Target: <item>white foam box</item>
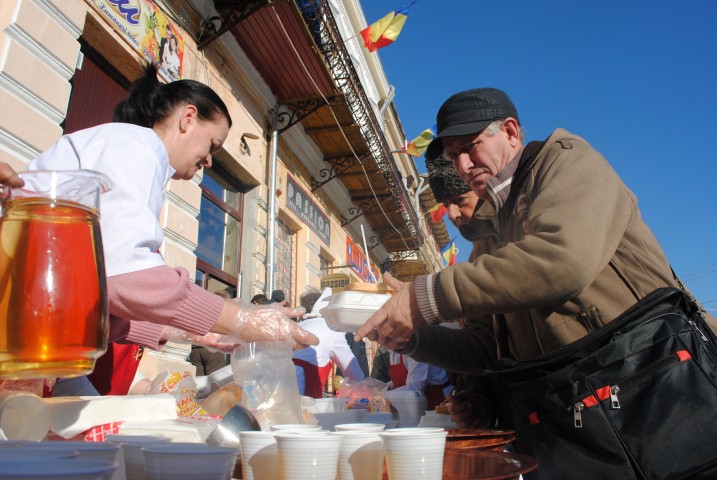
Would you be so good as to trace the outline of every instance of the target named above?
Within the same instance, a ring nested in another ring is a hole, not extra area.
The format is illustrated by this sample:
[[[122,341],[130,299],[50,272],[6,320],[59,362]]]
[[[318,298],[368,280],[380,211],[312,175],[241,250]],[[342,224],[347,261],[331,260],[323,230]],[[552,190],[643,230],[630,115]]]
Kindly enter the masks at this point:
[[[343,291],[329,297],[328,305],[320,310],[320,314],[324,317],[328,325],[332,330],[342,332],[354,332],[368,320],[371,316],[377,312],[380,308],[391,296],[390,294],[372,293],[368,293],[356,291]]]

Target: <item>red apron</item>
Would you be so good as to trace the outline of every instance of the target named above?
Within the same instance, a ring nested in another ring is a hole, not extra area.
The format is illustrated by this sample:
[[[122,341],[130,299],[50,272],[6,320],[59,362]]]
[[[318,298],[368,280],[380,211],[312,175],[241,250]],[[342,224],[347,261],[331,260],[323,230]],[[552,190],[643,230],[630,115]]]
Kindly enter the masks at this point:
[[[304,371],[305,385],[304,395],[314,398],[322,398],[324,386],[332,369],[331,361],[322,367],[320,367],[304,360],[292,358],[293,363],[298,366],[303,368]]]
[[[424,390],[427,400],[427,410],[434,410],[436,406],[443,402],[445,399],[445,395],[443,389],[449,386],[449,383],[445,383],[441,385],[427,385]],[[399,355],[400,362],[394,365],[389,365],[389,372],[394,388],[398,388],[406,385],[408,371],[403,360],[403,355]]]
[[[87,377],[98,392],[102,395],[127,395],[128,392],[136,373],[144,349],[140,345],[128,343],[126,344],[114,343],[109,343],[106,353],[97,359],[93,372]]]

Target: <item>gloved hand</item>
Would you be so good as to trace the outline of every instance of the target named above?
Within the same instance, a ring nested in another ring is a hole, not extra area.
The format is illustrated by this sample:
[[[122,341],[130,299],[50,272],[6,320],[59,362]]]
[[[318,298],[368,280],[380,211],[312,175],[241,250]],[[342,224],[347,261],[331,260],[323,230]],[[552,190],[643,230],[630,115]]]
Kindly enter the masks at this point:
[[[242,343],[257,342],[287,341],[291,343],[294,349],[303,349],[310,345],[317,345],[319,341],[315,335],[301,328],[291,318],[302,316],[305,310],[301,308],[282,307],[278,303],[266,305],[240,305],[233,322],[227,335],[229,339]]]
[[[161,337],[163,341],[170,341],[182,344],[192,344],[204,347],[211,351],[218,351],[228,353],[232,353],[238,344],[234,341],[230,339],[225,335],[210,332],[204,335],[200,335],[189,332],[173,327],[166,327]]]

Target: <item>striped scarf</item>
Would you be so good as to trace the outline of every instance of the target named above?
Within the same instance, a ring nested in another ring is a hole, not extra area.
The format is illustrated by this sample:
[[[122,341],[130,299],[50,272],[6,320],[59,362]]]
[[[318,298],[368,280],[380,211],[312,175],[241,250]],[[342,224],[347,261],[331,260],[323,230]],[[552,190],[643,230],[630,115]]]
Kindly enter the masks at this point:
[[[533,141],[521,149],[518,153],[497,175],[486,182],[486,189],[491,198],[493,204],[497,213],[505,203],[509,196],[514,177],[520,166],[530,162],[543,146],[545,142],[537,141]]]

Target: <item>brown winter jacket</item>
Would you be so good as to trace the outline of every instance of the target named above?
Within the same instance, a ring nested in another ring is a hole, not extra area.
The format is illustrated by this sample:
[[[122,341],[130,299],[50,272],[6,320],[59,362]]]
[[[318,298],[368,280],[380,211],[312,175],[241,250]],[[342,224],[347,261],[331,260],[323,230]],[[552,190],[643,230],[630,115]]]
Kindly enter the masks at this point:
[[[518,360],[529,359],[575,341],[614,319],[636,302],[657,288],[677,285],[665,256],[652,232],[642,219],[635,196],[624,184],[606,160],[583,139],[559,128],[548,139],[532,160],[520,166],[513,181],[509,198],[498,214],[484,220],[486,228],[493,229],[500,241],[485,243],[490,250],[474,257],[472,262],[460,263],[434,274],[419,277],[413,282],[422,317],[429,323],[500,314],[505,318],[508,353]],[[454,354],[457,347],[450,342],[434,342],[419,333],[405,352],[422,362]],[[481,372],[488,365],[471,365],[466,371]],[[490,341],[482,348],[490,348]]]

